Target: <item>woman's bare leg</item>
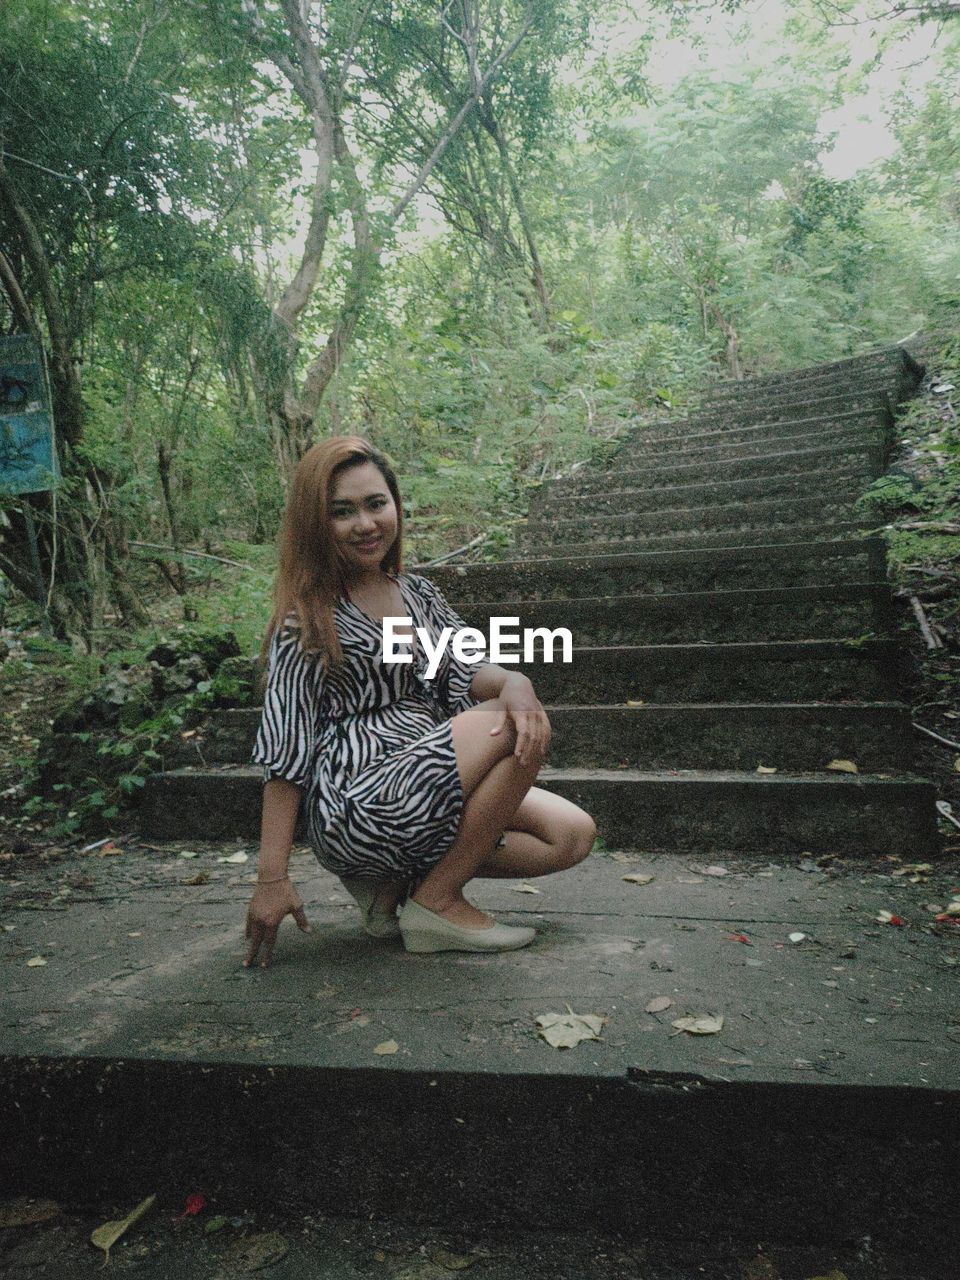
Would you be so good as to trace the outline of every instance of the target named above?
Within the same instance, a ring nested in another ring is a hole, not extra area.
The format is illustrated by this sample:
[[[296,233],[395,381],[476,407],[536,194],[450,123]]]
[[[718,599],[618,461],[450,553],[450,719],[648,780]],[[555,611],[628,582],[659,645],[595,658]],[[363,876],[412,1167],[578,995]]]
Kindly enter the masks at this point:
[[[583,810],[565,798],[533,786],[522,801],[504,833],[504,845],[493,850],[476,872],[477,877],[498,878],[530,878],[549,874],[570,868],[588,856],[596,836],[596,827],[591,817]]]
[[[452,718],[452,738],[465,799],[463,814],[456,839],[444,856],[428,873],[411,897],[415,902],[456,924],[469,928],[489,928],[494,921],[463,898],[463,888],[492,855],[494,845],[534,782],[542,762],[539,757],[523,765],[514,754],[516,731],[509,721],[498,735],[490,736],[499,714],[491,704],[483,703]]]

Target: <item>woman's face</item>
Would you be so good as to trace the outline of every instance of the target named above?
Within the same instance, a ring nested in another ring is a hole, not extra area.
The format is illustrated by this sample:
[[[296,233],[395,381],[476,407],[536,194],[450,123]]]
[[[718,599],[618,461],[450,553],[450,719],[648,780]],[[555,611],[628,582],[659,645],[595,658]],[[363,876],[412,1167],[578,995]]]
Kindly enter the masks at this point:
[[[398,522],[398,513],[385,478],[374,463],[368,461],[345,469],[334,476],[330,502],[330,527],[335,546],[348,570],[370,570],[378,566],[396,539]]]

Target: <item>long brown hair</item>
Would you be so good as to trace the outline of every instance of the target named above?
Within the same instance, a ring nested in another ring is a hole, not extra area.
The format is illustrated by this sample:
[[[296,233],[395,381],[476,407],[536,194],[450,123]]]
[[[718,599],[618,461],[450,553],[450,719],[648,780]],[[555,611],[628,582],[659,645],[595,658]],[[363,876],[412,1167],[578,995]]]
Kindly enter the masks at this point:
[[[330,533],[330,499],[336,476],[345,469],[371,461],[382,474],[397,508],[397,537],[379,564],[382,569],[399,574],[402,564],[402,505],[395,474],[385,455],[360,436],[334,436],[310,447],[299,462],[292,480],[280,532],[279,560],[273,595],[274,608],[262,645],[261,658],[265,659],[273,634],[281,627],[298,626],[303,650],[320,655],[325,667],[342,661],[342,651],[336,629],[333,609],[338,599],[348,596],[342,561]]]

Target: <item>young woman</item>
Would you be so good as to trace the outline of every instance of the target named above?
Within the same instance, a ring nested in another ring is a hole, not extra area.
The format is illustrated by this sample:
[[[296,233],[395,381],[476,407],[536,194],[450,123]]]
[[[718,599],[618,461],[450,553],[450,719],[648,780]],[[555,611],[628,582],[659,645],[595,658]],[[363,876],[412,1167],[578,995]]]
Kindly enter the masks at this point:
[[[405,631],[409,663],[383,662],[382,618],[410,617],[437,642],[444,626],[459,630],[465,625],[427,578],[402,572],[402,509],[396,478],[385,457],[360,437],[333,437],[309,449],[296,470],[285,511],[272,617],[263,646],[269,660],[262,718],[253,757],[265,776],[258,881],[247,913],[245,965],[270,963],[280,921],[290,913],[301,930],[309,930],[301,900],[286,871],[301,801],[310,842],[322,866],[338,875],[359,905],[367,933],[383,938],[401,936],[407,951],[497,951],[526,946],[535,930],[499,925],[467,900],[462,890],[473,877],[535,877],[571,867],[587,856],[597,833],[592,819],[572,802],[533,786],[550,741],[550,723],[528,677],[489,663],[460,662],[448,646],[433,680],[415,631]]]

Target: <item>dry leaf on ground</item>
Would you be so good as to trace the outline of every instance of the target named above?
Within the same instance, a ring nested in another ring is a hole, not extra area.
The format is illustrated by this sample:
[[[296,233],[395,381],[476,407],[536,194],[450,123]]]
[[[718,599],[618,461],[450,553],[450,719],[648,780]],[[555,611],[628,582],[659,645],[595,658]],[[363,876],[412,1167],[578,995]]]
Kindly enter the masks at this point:
[[[568,1003],[566,1014],[552,1012],[537,1016],[536,1020],[540,1035],[554,1048],[572,1048],[584,1040],[600,1040],[599,1034],[606,1020],[603,1016],[594,1014],[579,1015],[574,1012]]]
[[[833,759],[824,767],[829,770],[840,771],[852,773],[859,773],[858,767],[853,761],[842,759]]]
[[[630,873],[621,877],[623,881],[640,885],[644,885],[652,882],[655,878],[654,874],[646,873]]]
[[[525,882],[511,887],[511,891],[520,893],[535,894],[541,894],[541,890]]]
[[[673,1021],[671,1025],[679,1031],[697,1035],[716,1034],[722,1030],[724,1023],[723,1015],[687,1015]]]
[[[380,1043],[374,1047],[373,1052],[377,1055],[383,1056],[397,1054],[399,1046],[395,1040],[391,1039]]]
[[[249,855],[243,851],[239,851],[229,856],[222,856],[217,858],[217,863],[241,864],[246,863],[249,859]]]
[[[429,1249],[429,1257],[432,1262],[450,1271],[459,1271],[468,1269],[480,1260],[480,1255],[460,1255],[439,1247]]]
[[[728,874],[728,870],[724,867],[717,865],[713,865],[703,868],[698,868],[698,871],[703,875],[714,877],[723,877]]]
[[[44,966],[48,963],[43,957],[37,956],[27,961],[27,967],[39,967]]]
[[[61,1211],[58,1203],[48,1199],[32,1200],[26,1197],[20,1197],[0,1205],[0,1229],[9,1227],[33,1225],[47,1221],[59,1215]]]
[[[275,1232],[268,1232],[242,1239],[236,1243],[233,1259],[241,1270],[249,1272],[266,1269],[280,1261],[286,1256],[289,1246],[283,1236]]]
[[[91,1242],[97,1247],[104,1251],[105,1257],[103,1265],[106,1266],[109,1261],[110,1250],[114,1243],[152,1207],[156,1198],[155,1194],[147,1197],[136,1206],[127,1217],[121,1220],[111,1220],[97,1228],[91,1233]]]
[[[667,996],[658,996],[651,999],[645,1006],[645,1011],[652,1014],[662,1012],[674,1005],[672,999]]]
[[[762,765],[758,765],[756,771],[758,774],[774,774],[778,771],[776,767],[766,767]]]

